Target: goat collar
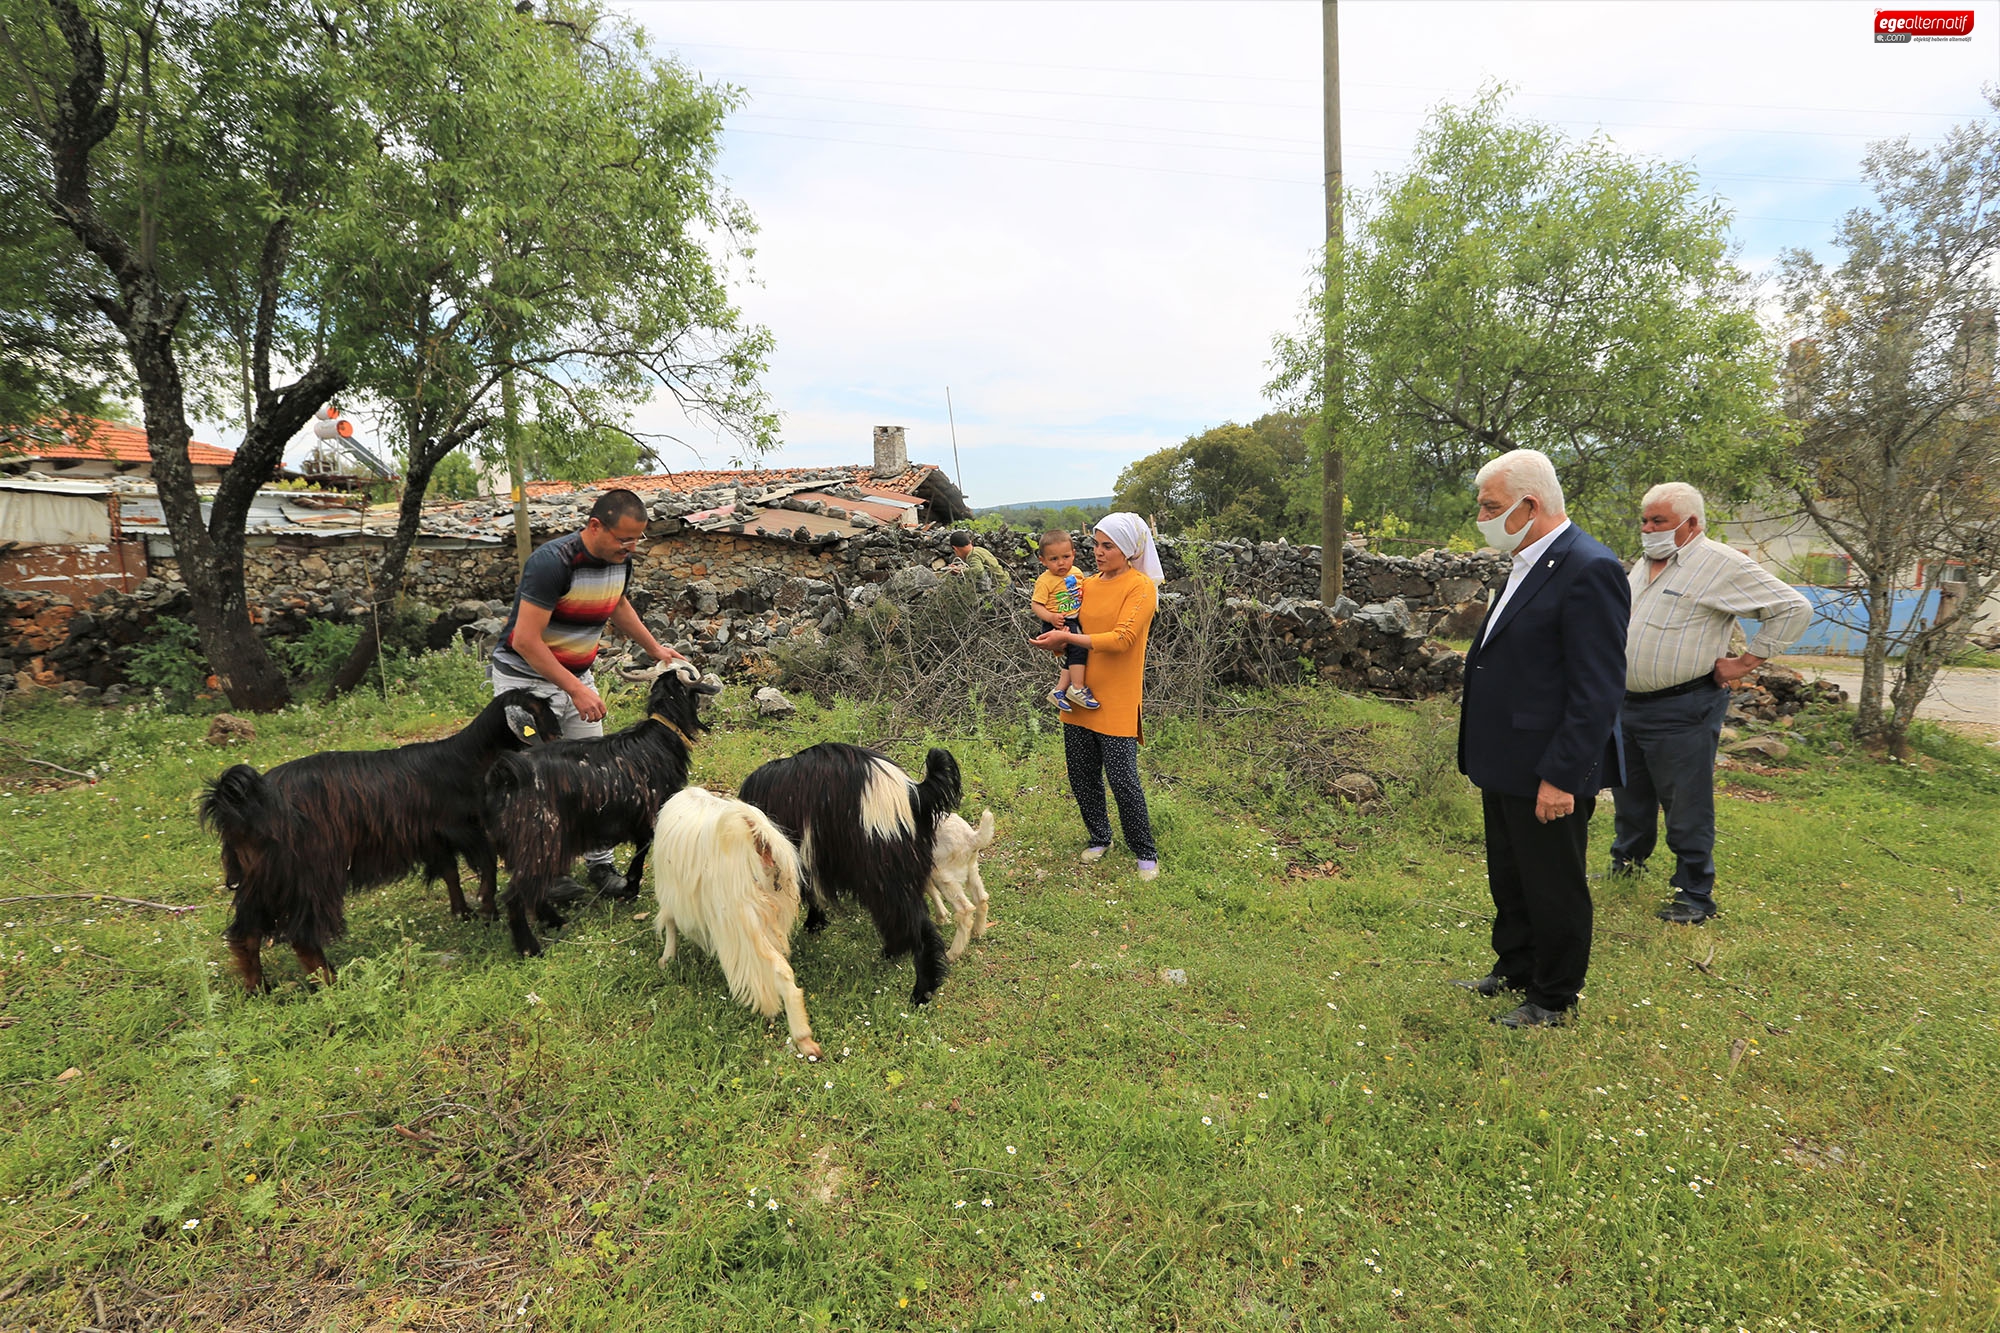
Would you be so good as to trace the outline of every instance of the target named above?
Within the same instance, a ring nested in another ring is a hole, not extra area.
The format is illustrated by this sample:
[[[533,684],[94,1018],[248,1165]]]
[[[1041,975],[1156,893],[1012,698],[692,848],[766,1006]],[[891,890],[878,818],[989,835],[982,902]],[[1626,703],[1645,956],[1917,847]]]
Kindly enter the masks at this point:
[[[682,740],[683,744],[691,751],[696,743],[672,721],[658,713],[648,713],[648,718],[666,727]]]

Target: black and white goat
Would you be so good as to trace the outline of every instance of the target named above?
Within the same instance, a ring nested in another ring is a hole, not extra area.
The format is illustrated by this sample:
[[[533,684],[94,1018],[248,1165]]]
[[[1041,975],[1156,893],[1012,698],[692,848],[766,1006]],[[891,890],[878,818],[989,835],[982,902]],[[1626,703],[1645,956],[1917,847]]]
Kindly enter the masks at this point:
[[[653,847],[658,911],[654,924],[663,946],[659,961],[663,968],[675,956],[679,934],[716,956],[734,997],[768,1019],[784,1011],[795,1048],[808,1059],[819,1059],[822,1051],[812,1037],[801,990],[790,965],[790,937],[801,906],[801,865],[796,849],[765,814],[752,805],[691,786],[676,794],[660,811]]]
[[[207,784],[199,809],[201,821],[220,835],[226,883],[234,894],[234,918],[225,935],[246,989],[262,988],[261,948],[266,938],[289,942],[305,971],[331,983],[336,976],[323,951],[345,933],[344,897],[349,892],[399,879],[421,866],[428,880],[444,879],[455,915],[470,915],[459,881],[460,856],[479,875],[483,911],[493,917],[496,862],[482,819],[487,772],[503,757],[560,735],[560,722],[547,702],[524,689],[500,693],[465,728],[449,738],[380,751],[330,751],[283,763],[262,774],[249,765],[235,765]]]
[[[925,889],[933,865],[933,844],[939,820],[957,806],[961,793],[960,769],[952,754],[937,747],[928,752],[925,779],[913,783],[896,764],[876,752],[841,743],[825,743],[761,766],[743,783],[740,798],[765,811],[798,846],[808,878],[808,931],[824,927],[826,905],[843,898],[856,899],[873,917],[887,958],[912,952],[916,975],[912,1003],[927,1003],[943,981],[946,965],[944,944],[927,908]]]
[[[538,955],[543,951],[528,921],[531,914],[544,925],[559,926],[564,922],[546,894],[577,856],[590,849],[632,841],[637,849],[624,878],[636,889],[661,807],[686,785],[693,739],[705,727],[698,717],[698,698],[720,692],[722,684],[703,680],[692,666],[678,663],[622,673],[627,679],[651,681],[644,720],[611,735],[593,739],[561,740],[502,760],[487,776],[487,829],[510,870],[507,912],[514,945],[521,955]]]

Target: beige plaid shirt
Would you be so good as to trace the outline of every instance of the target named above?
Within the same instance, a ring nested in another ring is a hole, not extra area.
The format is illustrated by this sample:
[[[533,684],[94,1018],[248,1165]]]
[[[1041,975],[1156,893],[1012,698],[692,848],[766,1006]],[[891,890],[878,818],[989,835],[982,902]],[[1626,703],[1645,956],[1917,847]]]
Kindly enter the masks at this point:
[[[1806,598],[1741,552],[1701,535],[1678,548],[1655,577],[1651,575],[1652,562],[1642,556],[1630,571],[1631,613],[1627,643],[1627,690],[1639,694],[1667,688],[1706,675],[1727,651],[1736,618],[1745,617],[1759,621],[1759,632],[1746,651],[1765,659],[1783,652],[1801,637],[1811,620],[1812,608]]]

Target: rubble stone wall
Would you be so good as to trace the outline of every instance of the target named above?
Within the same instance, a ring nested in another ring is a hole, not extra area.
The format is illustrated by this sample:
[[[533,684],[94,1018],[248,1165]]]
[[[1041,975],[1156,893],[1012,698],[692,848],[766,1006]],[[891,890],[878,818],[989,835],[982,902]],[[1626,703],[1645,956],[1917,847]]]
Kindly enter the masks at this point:
[[[1346,553],[1346,600],[1330,609],[1318,604],[1319,549],[1282,543],[1164,541],[1165,603],[1214,579],[1245,627],[1235,640],[1265,665],[1278,660],[1281,674],[1312,667],[1350,687],[1389,693],[1428,693],[1457,684],[1452,669],[1422,652],[1426,637],[1469,638],[1489,590],[1503,587],[1509,565],[1504,557],[1430,553],[1412,558]],[[632,598],[657,635],[726,673],[766,677],[776,670],[775,649],[835,630],[850,609],[884,586],[914,593],[948,567],[947,532],[882,528],[841,541],[779,540],[692,529],[660,535],[640,550]],[[126,649],[144,639],[160,616],[185,616],[187,602],[176,559],[160,558],[134,593],[103,593],[82,607],[62,597],[0,590],[0,689],[16,683],[95,692],[123,684]],[[380,555],[380,542],[352,539],[342,542],[258,542],[245,551],[253,614],[267,634],[290,638],[317,621],[353,621],[366,614],[369,575]],[[458,638],[484,643],[498,633],[516,584],[511,546],[433,546],[411,551],[404,599],[435,610],[434,647]],[[977,537],[1011,571],[1018,600],[1039,573],[1032,534],[1004,531]]]

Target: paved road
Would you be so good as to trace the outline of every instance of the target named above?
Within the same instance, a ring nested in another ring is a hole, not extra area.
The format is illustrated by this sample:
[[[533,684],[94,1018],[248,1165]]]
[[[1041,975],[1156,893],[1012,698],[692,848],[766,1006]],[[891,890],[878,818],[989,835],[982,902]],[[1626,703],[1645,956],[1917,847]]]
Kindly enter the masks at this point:
[[[2000,728],[2000,669],[1980,668],[1944,668],[1929,695],[1918,707],[1918,716],[1993,729]],[[1851,701],[1860,694],[1862,675],[1859,665],[1842,661],[1836,665],[1825,659],[1780,658],[1780,663],[1798,670],[1809,678],[1824,678],[1847,690]],[[1893,687],[1895,669],[1892,664],[1884,690]]]

